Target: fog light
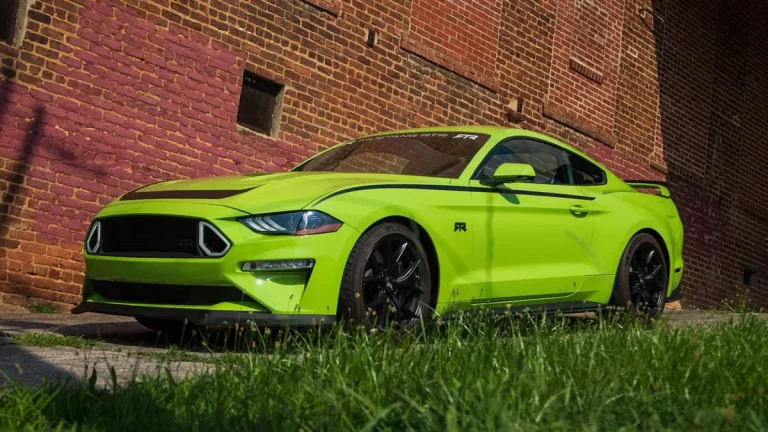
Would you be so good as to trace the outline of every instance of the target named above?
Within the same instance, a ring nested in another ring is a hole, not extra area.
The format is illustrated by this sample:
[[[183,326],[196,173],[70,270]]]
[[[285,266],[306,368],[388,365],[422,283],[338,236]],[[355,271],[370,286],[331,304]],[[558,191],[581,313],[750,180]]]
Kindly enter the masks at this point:
[[[250,272],[257,271],[274,271],[297,270],[305,270],[312,269],[315,263],[314,259],[295,259],[291,260],[283,260],[257,261],[245,262],[241,264],[242,271]]]

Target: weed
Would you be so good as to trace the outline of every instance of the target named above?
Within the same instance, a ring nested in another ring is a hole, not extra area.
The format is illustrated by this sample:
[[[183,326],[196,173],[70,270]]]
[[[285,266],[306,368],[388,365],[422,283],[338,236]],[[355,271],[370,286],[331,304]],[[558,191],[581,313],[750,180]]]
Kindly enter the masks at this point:
[[[27,307],[27,309],[29,312],[33,313],[52,314],[61,312],[57,308],[51,305],[47,304],[33,304]]]
[[[11,335],[11,341],[19,345],[23,345],[39,347],[61,347],[88,348],[96,345],[98,341],[86,339],[81,337],[69,336],[62,336],[54,334],[44,333],[27,333],[23,334]]]

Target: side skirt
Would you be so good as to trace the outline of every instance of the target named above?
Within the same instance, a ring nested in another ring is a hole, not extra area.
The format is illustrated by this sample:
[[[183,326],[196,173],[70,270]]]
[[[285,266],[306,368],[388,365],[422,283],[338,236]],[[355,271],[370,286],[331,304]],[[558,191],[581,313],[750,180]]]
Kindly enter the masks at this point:
[[[529,313],[538,314],[546,314],[551,315],[559,313],[566,314],[574,314],[597,311],[602,307],[607,306],[598,303],[582,301],[575,301],[573,302],[561,302],[538,305],[511,306],[511,307],[504,306],[496,307],[484,307],[483,310],[493,315],[497,315],[506,313],[515,314]],[[440,316],[445,319],[451,319],[456,317],[462,313],[462,311],[453,311]],[[468,311],[463,311],[463,314],[474,314],[478,312]]]

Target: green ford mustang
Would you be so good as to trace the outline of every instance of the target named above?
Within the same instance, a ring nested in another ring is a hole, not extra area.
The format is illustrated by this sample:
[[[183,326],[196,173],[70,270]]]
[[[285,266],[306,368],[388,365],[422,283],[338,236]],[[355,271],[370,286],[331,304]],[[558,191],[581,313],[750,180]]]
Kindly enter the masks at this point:
[[[622,180],[584,154],[550,137],[522,130],[491,127],[444,127],[383,133],[346,142],[314,156],[287,173],[261,174],[159,182],[127,193],[98,212],[85,239],[86,276],[82,303],[72,311],[132,316],[150,328],[165,329],[183,320],[199,326],[249,321],[266,326],[300,326],[334,322],[343,318],[378,326],[390,323],[408,326],[429,315],[476,309],[581,312],[609,305],[628,307],[657,317],[669,301],[678,298],[682,269],[683,226],[664,183]]]

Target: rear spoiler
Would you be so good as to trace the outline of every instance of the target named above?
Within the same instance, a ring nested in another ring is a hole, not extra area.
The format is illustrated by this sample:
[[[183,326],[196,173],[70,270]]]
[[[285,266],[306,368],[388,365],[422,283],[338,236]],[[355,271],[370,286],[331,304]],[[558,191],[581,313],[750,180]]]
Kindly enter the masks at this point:
[[[642,180],[624,180],[629,186],[635,189],[656,189],[659,191],[659,195],[665,198],[670,198],[670,193],[668,187],[668,183],[662,181]]]

